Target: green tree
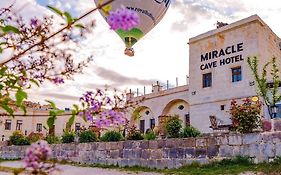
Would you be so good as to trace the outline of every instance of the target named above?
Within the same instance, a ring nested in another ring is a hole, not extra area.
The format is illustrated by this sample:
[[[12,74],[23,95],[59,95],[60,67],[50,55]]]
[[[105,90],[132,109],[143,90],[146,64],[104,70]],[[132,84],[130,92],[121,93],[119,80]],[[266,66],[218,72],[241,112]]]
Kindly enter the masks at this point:
[[[258,95],[262,97],[269,110],[269,114],[272,115],[270,108],[277,105],[275,104],[280,101],[281,101],[281,95],[278,91],[278,88],[281,82],[279,75],[279,70],[278,66],[276,62],[276,58],[274,57],[269,61],[262,67],[262,71],[260,74],[258,70],[259,69],[258,65],[258,58],[256,57],[248,57],[247,62],[254,76],[256,84],[258,91]],[[268,71],[270,64],[271,66],[270,72],[271,78],[269,81],[268,76]]]

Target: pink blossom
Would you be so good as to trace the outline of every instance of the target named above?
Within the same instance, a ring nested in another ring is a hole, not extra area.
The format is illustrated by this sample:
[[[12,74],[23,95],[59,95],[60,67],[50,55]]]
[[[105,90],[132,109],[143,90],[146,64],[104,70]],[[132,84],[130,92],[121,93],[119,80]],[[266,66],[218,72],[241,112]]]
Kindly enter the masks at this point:
[[[52,153],[52,151],[46,141],[41,140],[37,142],[32,144],[26,151],[26,152],[25,156],[23,160],[25,164],[25,168],[28,168],[32,170],[33,171],[43,171],[47,170],[49,171],[53,170],[47,165],[45,163],[51,155]]]
[[[125,8],[121,8],[113,12],[111,11],[107,19],[107,21],[113,31],[114,30],[123,29],[123,30],[128,31],[135,27],[139,24],[140,20],[139,17],[136,12],[133,11]]]

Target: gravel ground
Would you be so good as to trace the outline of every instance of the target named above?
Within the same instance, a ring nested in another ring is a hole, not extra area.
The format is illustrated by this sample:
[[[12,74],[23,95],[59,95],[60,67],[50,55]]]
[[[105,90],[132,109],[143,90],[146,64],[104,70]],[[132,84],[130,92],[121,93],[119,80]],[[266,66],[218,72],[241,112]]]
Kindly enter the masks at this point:
[[[113,169],[92,168],[90,167],[80,167],[68,165],[59,165],[58,167],[60,170],[60,172],[54,173],[51,175],[160,175],[162,174],[154,173],[150,173],[140,172],[138,173],[125,171],[121,171]],[[17,168],[23,167],[23,165],[21,161],[6,161],[8,162],[4,162],[0,163],[0,166],[6,167]],[[243,173],[238,174],[240,175],[264,175],[264,173],[260,173],[245,172]],[[14,174],[4,172],[0,172],[0,175],[12,175]]]

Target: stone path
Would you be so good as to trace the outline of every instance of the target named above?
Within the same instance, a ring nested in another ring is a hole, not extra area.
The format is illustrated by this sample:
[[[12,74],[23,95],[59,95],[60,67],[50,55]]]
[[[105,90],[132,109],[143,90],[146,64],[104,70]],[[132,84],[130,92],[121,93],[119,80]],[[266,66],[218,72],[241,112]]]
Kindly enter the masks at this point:
[[[114,169],[105,169],[99,168],[83,167],[79,167],[68,165],[59,165],[58,168],[62,171],[52,174],[53,175],[163,175],[161,174],[157,173],[153,173],[137,172],[139,173],[125,171],[121,171]],[[0,166],[6,167],[17,168],[23,167],[23,166],[22,162],[18,161],[6,161],[8,162],[4,162],[0,163]],[[244,172],[246,173],[241,173],[238,175],[264,175],[263,173],[259,173],[257,174],[250,172]],[[13,175],[12,173],[0,172],[0,175]],[[20,174],[23,175],[25,174]]]
[[[122,171],[111,169],[92,168],[88,167],[79,167],[68,165],[59,165],[58,168],[62,171],[59,173],[54,173],[53,175],[94,175],[98,174],[99,175],[160,175],[162,174],[152,173],[147,173],[141,172],[137,173],[133,172]],[[4,162],[0,163],[0,166],[7,167],[15,168],[19,168],[23,166],[22,162],[18,161],[6,161],[8,162]],[[13,175],[10,173],[0,172],[0,175]]]

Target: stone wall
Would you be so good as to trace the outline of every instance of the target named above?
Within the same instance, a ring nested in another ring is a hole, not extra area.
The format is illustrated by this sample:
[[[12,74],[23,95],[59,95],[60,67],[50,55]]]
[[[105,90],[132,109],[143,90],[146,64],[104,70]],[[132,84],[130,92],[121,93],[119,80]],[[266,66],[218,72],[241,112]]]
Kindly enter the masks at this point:
[[[269,133],[238,134],[220,135],[205,137],[181,139],[172,139],[149,141],[134,141],[112,142],[107,143],[103,142],[79,144],[64,144],[52,145],[53,157],[62,160],[68,160],[76,162],[91,164],[101,164],[125,166],[132,166],[136,165],[145,167],[158,168],[176,168],[190,163],[194,161],[201,163],[207,163],[214,160],[220,160],[224,158],[230,158],[238,155],[251,157],[256,162],[268,161],[274,158],[281,156],[281,132],[271,132]],[[28,146],[0,146],[0,158],[23,158],[26,147]]]

